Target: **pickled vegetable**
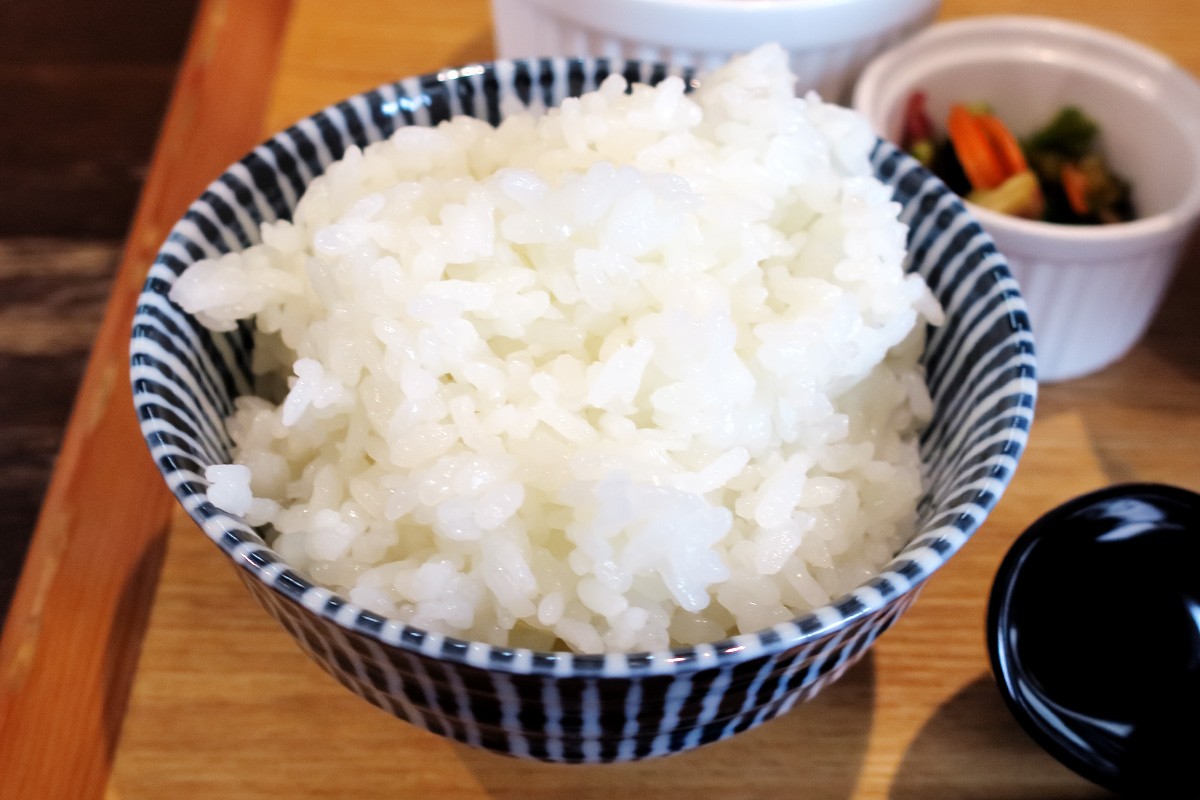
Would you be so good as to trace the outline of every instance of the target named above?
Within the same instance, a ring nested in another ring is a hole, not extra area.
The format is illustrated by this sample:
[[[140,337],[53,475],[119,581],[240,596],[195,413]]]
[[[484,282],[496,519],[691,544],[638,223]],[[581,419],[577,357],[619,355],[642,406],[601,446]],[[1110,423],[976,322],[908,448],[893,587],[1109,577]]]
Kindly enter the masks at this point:
[[[1099,147],[1100,126],[1075,105],[1062,108],[1046,125],[1020,141],[986,103],[957,103],[951,106],[943,135],[939,134],[926,109],[927,99],[924,92],[914,92],[907,102],[901,136],[901,146],[940,177],[952,190],[981,206],[1009,215],[1064,224],[1107,224],[1135,219],[1130,182],[1113,172]]]

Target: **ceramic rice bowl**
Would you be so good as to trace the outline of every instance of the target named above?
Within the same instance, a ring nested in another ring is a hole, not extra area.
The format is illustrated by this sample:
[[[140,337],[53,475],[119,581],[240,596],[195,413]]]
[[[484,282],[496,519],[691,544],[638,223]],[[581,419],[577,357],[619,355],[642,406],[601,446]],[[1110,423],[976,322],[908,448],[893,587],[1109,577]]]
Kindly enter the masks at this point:
[[[500,61],[408,79],[363,93],[303,120],[259,147],[216,180],[172,230],[148,275],[138,306],[131,343],[132,380],[137,414],[148,446],[169,487],[197,524],[228,557],[250,592],[314,660],[352,692],[410,723],[458,741],[523,758],[557,762],[629,761],[684,751],[755,727],[817,694],[846,671],[916,598],[922,583],[956,552],[987,516],[1010,480],[1026,442],[1036,390],[1033,342],[1023,301],[1001,254],[956,197],[914,161],[881,140],[872,154],[876,174],[893,189],[910,229],[908,268],[922,273],[947,311],[947,324],[932,331],[923,357],[936,412],[920,443],[928,486],[919,508],[919,531],[877,577],[834,602],[784,624],[708,644],[650,653],[587,655],[508,648],[458,640],[386,619],[315,585],[287,565],[244,520],[219,510],[206,500],[205,467],[228,461],[232,444],[224,423],[236,396],[252,391],[249,326],[227,333],[211,332],[166,299],[174,280],[191,262],[258,242],[260,223],[288,216],[306,184],[349,146],[381,140],[403,125],[432,125],[453,115],[470,114],[496,123],[512,98],[535,108],[596,88],[607,74],[619,71],[632,80],[655,84],[669,73],[665,67],[618,60]]]

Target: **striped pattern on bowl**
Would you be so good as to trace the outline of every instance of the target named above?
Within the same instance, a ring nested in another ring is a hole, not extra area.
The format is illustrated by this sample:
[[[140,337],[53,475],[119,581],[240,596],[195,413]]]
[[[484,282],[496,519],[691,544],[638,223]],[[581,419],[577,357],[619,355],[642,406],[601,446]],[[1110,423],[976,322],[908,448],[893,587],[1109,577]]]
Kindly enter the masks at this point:
[[[187,512],[229,558],[250,591],[316,661],[351,691],[400,718],[458,741],[525,758],[565,762],[625,761],[684,751],[752,728],[814,695],[845,672],[915,599],[923,582],[959,549],[1001,497],[1025,445],[1036,393],[1033,343],[1025,308],[1004,259],[955,196],[918,164],[884,141],[872,155],[877,175],[892,187],[910,229],[908,268],[921,272],[947,311],[947,324],[931,332],[924,357],[936,411],[921,445],[929,485],[920,507],[919,532],[880,575],[834,603],[775,627],[709,644],[660,652],[593,656],[497,647],[450,638],[380,617],[314,584],[283,562],[245,522],[216,508],[205,499],[204,467],[228,461],[232,444],[223,424],[237,396],[252,391],[250,326],[222,334],[205,329],[166,298],[173,281],[191,262],[256,243],[260,223],[288,216],[307,183],[350,146],[379,141],[402,125],[427,125],[463,113],[498,122],[513,99],[537,109],[592,89],[615,70],[635,81],[656,83],[671,71],[660,65],[621,61],[547,59],[492,62],[403,80],[345,100],[296,124],[263,144],[213,182],[170,233],[150,270],[137,310],[131,341],[131,375],[136,409],[147,444],[167,483]]]

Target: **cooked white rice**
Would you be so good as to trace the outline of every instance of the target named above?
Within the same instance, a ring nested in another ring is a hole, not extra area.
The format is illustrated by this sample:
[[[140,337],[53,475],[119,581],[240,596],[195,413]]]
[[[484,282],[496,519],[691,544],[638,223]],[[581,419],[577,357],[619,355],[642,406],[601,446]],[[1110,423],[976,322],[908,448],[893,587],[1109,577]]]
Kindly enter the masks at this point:
[[[428,629],[491,643],[594,652],[638,650],[709,641],[782,622],[851,590],[877,571],[912,533],[921,480],[915,438],[931,409],[918,362],[923,324],[941,314],[921,279],[902,272],[905,232],[888,189],[873,177],[867,159],[874,138],[863,118],[812,96],[796,99],[783,51],[770,45],[729,63],[689,96],[679,78],[631,89],[615,74],[597,91],[540,116],[514,114],[497,129],[473,119],[399,130],[389,141],[349,152],[309,187],[291,220],[262,226],[263,244],[188,268],[170,297],[217,331],[253,315],[257,326],[256,369],[287,377],[276,398],[242,397],[229,424],[237,463],[208,469],[210,501],[272,532],[274,546],[291,564],[365,608]]]

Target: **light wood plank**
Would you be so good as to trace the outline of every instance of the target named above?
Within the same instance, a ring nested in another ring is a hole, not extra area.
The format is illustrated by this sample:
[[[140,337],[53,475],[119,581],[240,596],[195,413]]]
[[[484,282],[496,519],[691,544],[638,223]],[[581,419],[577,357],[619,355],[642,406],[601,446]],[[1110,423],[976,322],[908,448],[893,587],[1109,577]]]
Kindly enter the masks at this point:
[[[632,791],[702,800],[747,797],[936,797],[1011,798],[1021,787],[1063,800],[1095,795],[1091,787],[1039,750],[1007,715],[988,672],[982,629],[990,578],[1011,541],[1037,512],[1105,482],[1078,416],[1066,414],[1038,421],[1033,446],[1004,502],[962,553],[932,579],[917,604],[881,639],[868,658],[809,705],[743,736],[686,755],[635,765],[571,767],[525,763],[460,746],[396,720],[350,694],[316,666],[250,598],[225,559],[181,512],[177,514],[113,779],[122,800],[170,798],[356,798],[434,797],[466,800],[569,797],[604,800]],[[984,775],[974,768],[979,760],[992,764]]]
[[[1159,50],[1193,73],[1200,74],[1200,50],[1196,46],[1197,31],[1200,27],[1200,7],[1192,0],[1141,0],[1137,2],[1114,0],[943,0],[939,19],[950,19],[969,16],[1017,14],[1066,19],[1109,30]]]
[[[356,1],[332,11],[325,0],[299,0],[287,36],[267,118],[268,133],[281,129],[300,118],[348,96],[399,79],[494,57],[489,0],[455,0],[448,2],[397,0]]]

